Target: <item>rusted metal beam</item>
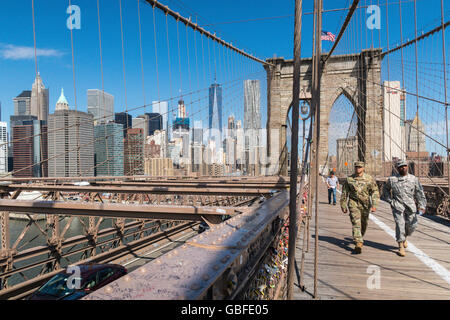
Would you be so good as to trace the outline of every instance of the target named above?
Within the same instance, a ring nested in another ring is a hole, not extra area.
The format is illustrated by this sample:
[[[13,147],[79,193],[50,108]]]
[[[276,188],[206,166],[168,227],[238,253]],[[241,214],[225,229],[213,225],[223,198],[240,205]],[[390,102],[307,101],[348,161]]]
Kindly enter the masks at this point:
[[[216,33],[213,34],[201,27],[196,23],[192,22],[190,17],[188,19],[179,14],[179,13],[172,10],[167,6],[164,5],[158,1],[154,0],[144,0],[149,3],[152,7],[157,8],[166,14],[172,16],[177,22],[179,21],[183,23],[188,27],[192,28],[194,30],[227,48],[247,58],[255,61],[264,65],[273,65],[256,57],[238,48],[216,36]]]
[[[209,177],[204,176],[200,177],[180,176],[167,177],[167,176],[162,177],[140,176],[88,176],[82,177],[79,176],[75,177],[51,177],[35,178],[31,177],[21,178],[1,178],[0,183],[17,182],[52,182],[52,183],[60,181],[62,182],[83,181],[132,181],[155,182],[167,181],[174,182],[190,182],[188,181],[197,182],[230,182],[228,183],[237,182],[271,182],[280,181],[289,182],[289,177],[285,176],[279,176],[243,177]]]
[[[98,182],[92,183],[92,186],[138,186],[169,187],[173,187],[180,188],[184,187],[205,188],[224,188],[225,186],[228,188],[253,188],[255,187],[259,189],[284,189],[289,187],[289,182],[225,182],[201,182],[187,181],[171,182],[167,181],[159,182],[129,182],[126,181],[122,182]]]
[[[76,263],[75,265],[85,263],[108,263],[125,255],[138,251],[152,243],[157,243],[177,234],[185,231],[195,226],[195,223],[189,222],[190,223],[181,224],[164,231],[161,231],[126,244],[128,245],[112,249],[109,251]],[[21,283],[10,288],[0,291],[0,300],[11,299],[20,299],[30,294],[53,276],[61,271],[63,269],[59,269]]]
[[[123,277],[83,298],[87,300],[153,299],[178,300],[208,298],[208,294],[214,286],[213,297],[208,299],[222,299],[233,298],[251,277],[248,270],[254,267],[267,250],[279,228],[274,221],[278,218],[279,223],[286,217],[288,202],[288,193],[284,191],[265,202],[255,210],[232,218],[225,223],[214,227],[190,240],[187,244],[145,265]],[[220,282],[218,288],[214,285]],[[128,296],[123,296],[126,291]]]
[[[101,186],[64,186],[42,185],[12,184],[8,185],[0,186],[0,190],[13,191],[17,190],[28,191],[55,191],[87,193],[91,192],[114,193],[129,193],[134,194],[138,193],[153,194],[165,194],[188,195],[214,195],[237,196],[241,195],[254,196],[268,194],[272,193],[270,189],[260,188],[238,188],[230,190],[229,188],[212,188],[174,187],[155,187],[121,186]]]
[[[185,206],[149,205],[129,204],[89,203],[65,202],[43,201],[5,200],[0,200],[0,211],[13,212],[39,213],[42,214],[57,214],[81,216],[91,216],[121,218],[154,219],[183,220],[202,221],[202,216],[212,216],[233,215],[237,214],[239,209],[232,207],[207,207]]]

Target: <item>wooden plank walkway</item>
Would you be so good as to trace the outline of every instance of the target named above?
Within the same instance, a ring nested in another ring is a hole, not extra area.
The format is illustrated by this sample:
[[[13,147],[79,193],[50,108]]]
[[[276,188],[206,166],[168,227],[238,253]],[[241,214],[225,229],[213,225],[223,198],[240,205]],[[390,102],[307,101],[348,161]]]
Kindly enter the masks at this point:
[[[372,215],[364,239],[364,245],[362,254],[353,254],[354,247],[351,235],[351,223],[348,215],[342,213],[338,204],[334,206],[328,204],[326,185],[321,183],[319,198],[320,207],[319,214],[318,290],[319,299],[446,299],[450,299],[450,224],[446,220],[434,221],[429,218],[419,217],[419,224],[413,235],[408,238],[409,246],[406,252],[406,257],[397,256],[397,244],[392,236],[395,232],[395,225],[389,205],[382,201],[378,207],[376,213]],[[303,225],[300,232],[296,250],[297,275],[294,286],[294,299],[312,299],[314,288],[313,284],[314,268],[314,239],[315,235],[313,214],[310,229],[310,245],[304,261],[304,276],[305,291],[300,290],[299,281],[303,240]],[[368,289],[368,281],[373,284],[373,268],[379,268],[380,280],[379,288]]]

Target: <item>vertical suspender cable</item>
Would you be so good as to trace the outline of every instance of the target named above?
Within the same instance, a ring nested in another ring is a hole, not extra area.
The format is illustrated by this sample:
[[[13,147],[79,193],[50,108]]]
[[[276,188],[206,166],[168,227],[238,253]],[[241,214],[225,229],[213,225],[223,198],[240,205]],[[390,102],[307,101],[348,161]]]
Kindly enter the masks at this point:
[[[144,113],[145,115],[146,107],[146,103],[145,84],[145,79],[144,68],[143,55],[142,36],[141,20],[140,7],[140,0],[137,0],[138,8],[138,17],[139,31],[139,35],[140,55],[141,71],[142,87],[143,93],[144,109]]]
[[[132,159],[130,152],[130,146],[128,134],[128,114],[127,95],[126,74],[125,61],[124,42],[123,29],[122,6],[122,0],[119,0],[120,17],[121,35],[122,55],[123,75],[124,83],[125,105],[126,130],[125,137],[125,141],[127,145],[127,153],[124,152],[124,162],[128,165],[124,165],[124,168],[129,169],[131,169],[130,162],[131,157]],[[125,175],[129,175],[129,172],[124,172]],[[122,132],[124,130],[121,130],[121,134]]]
[[[189,104],[192,109],[192,84],[191,69],[190,56],[189,37],[188,31],[188,27],[187,24],[185,29],[186,33],[186,48],[187,52],[188,70],[189,88],[190,93],[191,91],[190,98],[190,102]]]
[[[105,146],[106,156],[107,160],[106,160],[108,167],[108,176],[112,175],[111,174],[109,156],[109,152],[107,135],[106,130],[106,113],[105,102],[104,81],[103,63],[102,50],[101,32],[100,11],[99,0],[97,0],[97,5],[98,25],[99,39],[100,61],[101,70],[102,92],[102,96],[104,112],[104,119],[103,117],[104,124],[104,128]],[[95,146],[95,136],[94,138],[94,148]]]
[[[322,17],[322,10],[323,0],[316,0],[317,4],[316,42],[315,57],[314,55],[315,73],[312,78],[313,80],[314,88],[312,98],[314,102],[314,109],[316,113],[315,119],[316,125],[316,138],[315,143],[316,147],[315,170],[314,174],[316,183],[315,184],[315,235],[314,268],[314,298],[318,300],[318,291],[317,287],[318,273],[318,234],[319,230],[318,225],[318,215],[319,211],[318,192],[319,163],[320,133],[320,89],[321,67],[320,61],[321,55],[321,39]]]
[[[179,31],[179,22],[177,19],[177,35],[178,51],[179,69],[180,82],[179,86],[180,88],[180,93],[182,93],[182,80],[181,63],[181,57],[180,48]],[[182,94],[179,95],[182,97]]]
[[[214,73],[215,83],[217,80],[217,69],[216,52],[216,46],[214,41],[212,44],[213,48],[214,60]]]
[[[209,76],[211,77],[212,72],[211,69],[211,55],[210,50],[211,52],[210,47],[210,41],[208,41],[208,37],[206,38],[208,45],[208,55],[209,71]]]
[[[306,252],[309,252],[310,238],[309,236],[310,232],[310,222],[312,211],[312,188],[313,182],[315,178],[312,173],[314,164],[313,159],[315,155],[314,148],[310,148],[311,160],[309,163],[310,164],[309,171],[308,197],[308,206],[307,211],[308,215],[307,224],[307,243]],[[312,51],[312,55],[314,58],[315,50],[315,44],[316,34],[315,32],[316,28],[317,16],[318,15],[314,14],[313,22],[313,32]],[[313,127],[314,125],[315,114],[313,108],[313,102],[311,99],[310,104],[310,112],[311,116],[310,121],[310,127]],[[313,75],[315,66],[312,62],[312,73]],[[315,133],[313,130],[313,134],[311,137],[314,141],[315,137]],[[314,13],[316,9],[316,3],[314,0]],[[311,80],[311,94],[313,85]]]
[[[194,39],[195,59],[196,73],[197,87],[199,90],[200,86],[199,76],[198,61],[198,54],[197,50],[198,50],[197,46],[197,42],[196,37],[197,32],[194,32]],[[195,128],[195,117],[193,117],[193,124],[192,128]],[[194,165],[194,163],[191,164]],[[199,106],[200,108],[200,103]]]
[[[159,74],[158,58],[157,43],[156,23],[155,10],[155,6],[152,7],[153,21],[154,40],[155,58],[155,63],[157,79],[157,90],[158,102],[158,106],[162,105],[161,104],[160,97],[160,93]],[[146,125],[148,128],[148,121],[149,121],[148,117],[145,117],[146,121]],[[152,109],[153,107],[153,102],[152,104]]]
[[[365,30],[365,38],[366,44],[365,48],[366,50],[368,46],[367,37],[367,29],[369,28],[364,28]],[[365,0],[364,3],[364,8],[367,8],[367,0]]]
[[[75,112],[76,110],[76,129],[77,151],[77,175],[81,177],[81,172],[80,165],[81,167],[80,150],[80,140],[79,136],[80,120],[77,110],[77,94],[76,87],[75,66],[74,51],[73,32],[73,28],[70,28],[71,45],[72,59],[73,82],[74,90]],[[71,7],[71,0],[69,0],[69,7]],[[56,176],[56,172],[55,170],[55,174]]]
[[[289,233],[288,256],[288,299],[293,299],[293,284],[295,260],[295,256],[297,233],[297,195],[298,161],[298,136],[299,108],[300,80],[301,58],[301,46],[302,0],[295,0],[295,20],[294,43],[294,64],[293,87],[292,112],[292,124],[291,147],[291,157],[289,209]]]
[[[189,37],[188,31],[188,27],[187,24],[185,29],[186,33],[186,41],[187,59],[188,63],[189,89],[191,93],[190,96],[189,106],[192,111],[193,109],[193,105],[192,107],[193,102],[192,95],[192,84],[190,56]],[[188,158],[185,163],[184,163],[187,175],[190,175],[192,171],[192,167],[190,166],[189,149],[187,155],[185,155],[183,150],[183,156],[184,158]],[[188,112],[186,109],[186,103],[185,106],[185,112],[184,116],[188,118]],[[192,112],[193,116],[196,113]]]
[[[403,45],[401,48],[401,58],[402,80],[402,95],[405,100],[405,102],[403,105],[403,119],[401,119],[401,124],[406,127],[406,94],[404,93],[405,87],[404,66],[404,62]],[[399,1],[399,12],[400,34],[400,43],[403,43],[403,37],[402,16],[402,3],[403,2]],[[406,145],[405,136],[402,136],[402,141],[401,145],[403,150],[406,150]],[[402,160],[406,160],[406,155],[404,155],[402,159]]]
[[[42,134],[42,130],[40,120],[42,120],[41,113],[41,109],[39,96],[40,98],[39,91],[39,85],[36,86],[37,91],[36,95],[37,95],[36,99],[37,105],[37,110],[39,126],[39,130],[40,152],[40,157],[41,159],[39,163],[40,165],[40,176],[42,177],[44,173],[43,170],[43,160],[42,162],[43,154],[43,146],[42,141],[43,139]],[[36,33],[35,15],[34,0],[32,0],[32,12],[33,30],[34,50],[35,68],[36,80],[39,74],[39,70],[37,56]],[[32,174],[33,176],[33,172],[34,166],[33,164]],[[34,131],[33,134],[34,136]]]
[[[414,15],[415,37],[415,69],[416,91],[416,101],[417,105],[416,112],[417,120],[419,117],[419,97],[418,76],[418,61],[417,40],[417,2],[418,1],[414,0]],[[415,173],[419,178],[420,180],[420,147],[419,130],[417,130],[417,168]]]
[[[145,81],[145,76],[144,69],[143,56],[142,35],[141,15],[140,12],[140,0],[137,0],[138,21],[139,27],[139,38],[140,56],[141,74],[142,84],[142,88],[144,107],[144,116],[146,112],[146,106]],[[145,148],[145,144],[146,138],[145,133],[144,135],[145,129],[142,135],[143,139],[142,140],[141,145],[144,149]],[[145,157],[144,159],[145,150],[143,150],[143,154],[140,156],[142,157],[140,160],[141,166],[144,165]],[[139,173],[145,172],[145,168],[140,168]],[[128,115],[127,113],[126,118],[127,124],[128,122]],[[125,175],[127,175],[126,172]]]
[[[171,64],[170,46],[169,33],[168,20],[168,16],[166,12],[165,16],[166,26],[166,39],[167,43],[168,61],[169,80],[170,92],[170,97],[172,97],[173,89],[172,79]],[[165,157],[168,157],[168,152],[169,132],[169,125],[167,122],[167,131],[165,137],[166,146],[166,150],[164,150]],[[171,109],[169,105],[168,106],[167,115],[167,119],[170,119]]]
[[[445,107],[446,127],[446,136],[447,158],[447,168],[448,188],[447,195],[450,195],[450,169],[449,152],[448,119],[448,112],[447,93],[447,89],[446,66],[446,45],[445,36],[444,13],[444,4],[443,0],[441,0],[441,13],[442,35],[442,47],[443,65],[443,69],[444,93]]]
[[[391,118],[392,118],[391,113],[391,101],[390,96],[392,91],[389,91],[388,101],[389,123],[389,135],[390,139],[389,144],[389,158],[388,160],[391,164],[391,171],[394,167],[392,151],[392,134],[391,127],[392,129]],[[387,51],[389,51],[389,46],[390,48],[389,42],[389,19],[388,10],[389,6],[387,2],[386,4],[386,31]],[[390,80],[390,66],[389,55],[387,55],[387,64],[388,86],[391,87]],[[383,85],[382,89],[386,90],[386,89]]]

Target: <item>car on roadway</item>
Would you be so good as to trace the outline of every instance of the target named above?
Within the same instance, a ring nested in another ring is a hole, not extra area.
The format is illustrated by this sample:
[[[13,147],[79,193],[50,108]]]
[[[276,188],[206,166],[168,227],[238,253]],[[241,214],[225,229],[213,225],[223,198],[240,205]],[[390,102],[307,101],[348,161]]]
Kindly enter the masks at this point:
[[[79,264],[81,265],[72,266],[72,270],[65,269],[65,270],[55,275],[41,287],[28,297],[28,300],[77,300],[123,276],[128,272],[126,268],[120,265],[114,264]],[[69,272],[78,267],[79,272]]]
[[[203,221],[199,224],[198,231],[199,234],[205,231],[210,229],[209,225],[205,222]]]

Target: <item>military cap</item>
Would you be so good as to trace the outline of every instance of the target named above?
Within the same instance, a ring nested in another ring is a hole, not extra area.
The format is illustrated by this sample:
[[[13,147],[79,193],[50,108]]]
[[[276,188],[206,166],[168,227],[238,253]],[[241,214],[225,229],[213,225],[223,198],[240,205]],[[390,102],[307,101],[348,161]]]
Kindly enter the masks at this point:
[[[396,163],[396,167],[398,168],[402,166],[406,166],[409,164],[406,162],[407,161],[401,160]]]
[[[365,163],[362,161],[356,161],[354,164],[355,167],[365,167]]]

